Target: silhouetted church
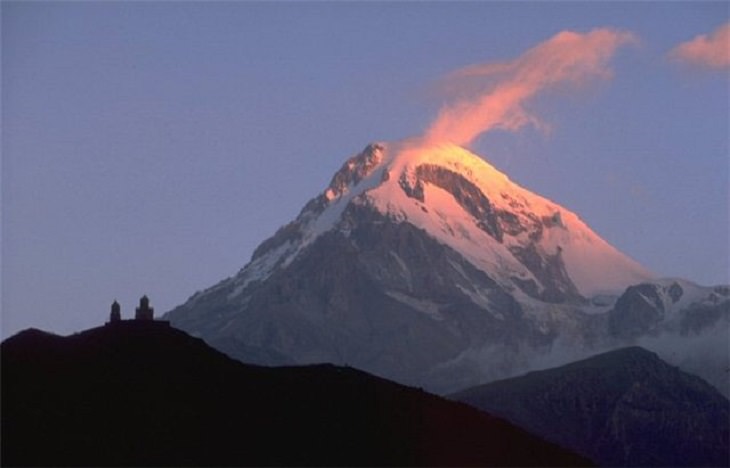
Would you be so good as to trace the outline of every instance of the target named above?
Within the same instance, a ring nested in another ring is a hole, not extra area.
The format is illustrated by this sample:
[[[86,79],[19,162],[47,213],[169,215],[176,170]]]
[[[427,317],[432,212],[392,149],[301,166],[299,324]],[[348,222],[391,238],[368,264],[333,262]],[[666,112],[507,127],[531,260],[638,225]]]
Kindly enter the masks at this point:
[[[141,297],[139,305],[135,311],[135,316],[133,320],[122,320],[121,315],[121,306],[115,299],[113,303],[112,302],[109,322],[107,322],[107,325],[111,325],[124,322],[124,323],[137,322],[145,322],[164,325],[169,325],[168,321],[154,320],[154,308],[150,307],[149,298],[145,295]]]
[[[140,305],[136,309],[135,316],[135,320],[153,320],[154,309],[149,306],[149,299],[145,294],[140,300]]]
[[[121,308],[119,303],[115,300],[111,306],[110,323],[112,322],[116,322],[121,321]]]

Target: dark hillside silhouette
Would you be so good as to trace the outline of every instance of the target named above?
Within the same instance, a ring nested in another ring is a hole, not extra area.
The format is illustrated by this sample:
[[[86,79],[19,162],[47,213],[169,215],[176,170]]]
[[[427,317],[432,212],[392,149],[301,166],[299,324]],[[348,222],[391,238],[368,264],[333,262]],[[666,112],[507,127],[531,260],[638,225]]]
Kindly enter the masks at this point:
[[[730,466],[730,402],[714,388],[698,377],[686,373],[662,361],[656,354],[639,347],[629,347],[608,352],[563,366],[491,383],[458,392],[453,398],[507,419],[547,439],[583,454],[604,466]]]
[[[26,330],[2,343],[2,461],[4,466],[17,465],[205,465],[518,465],[586,465],[588,461],[531,435],[506,422],[468,407],[352,369],[328,365],[282,368],[266,368],[241,364],[208,347],[203,341],[155,321],[125,321],[66,337],[55,336],[38,330]]]

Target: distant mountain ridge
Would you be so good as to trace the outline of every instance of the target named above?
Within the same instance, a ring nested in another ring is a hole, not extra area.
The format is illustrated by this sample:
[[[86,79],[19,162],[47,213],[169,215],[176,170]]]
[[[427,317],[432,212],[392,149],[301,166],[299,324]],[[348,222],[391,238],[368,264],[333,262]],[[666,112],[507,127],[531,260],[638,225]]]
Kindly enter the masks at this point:
[[[613,351],[560,367],[479,386],[456,393],[451,397],[507,419],[536,434],[588,457],[603,466],[728,466],[730,462],[730,402],[712,387],[700,379],[667,365],[654,354],[639,347],[631,347]]]
[[[327,362],[348,364],[400,382],[444,393],[534,369],[568,362],[599,351],[639,343],[661,353],[664,358],[702,376],[728,393],[723,377],[730,357],[720,346],[707,346],[699,356],[696,342],[712,334],[712,342],[730,337],[730,287],[703,288],[684,280],[661,280],[600,238],[575,213],[521,187],[479,157],[456,145],[421,146],[413,142],[372,144],[345,162],[326,189],[306,204],[297,218],[263,242],[240,273],[196,294],[165,316],[173,325],[202,338],[215,347],[244,362],[273,365]]]
[[[127,321],[65,337],[34,330],[23,331],[0,344],[2,371],[2,458],[4,466],[425,466],[442,465],[513,466],[583,466],[589,461],[531,435],[510,424],[469,407],[348,368],[326,365],[290,368],[262,368],[236,362],[181,331],[155,322]]]

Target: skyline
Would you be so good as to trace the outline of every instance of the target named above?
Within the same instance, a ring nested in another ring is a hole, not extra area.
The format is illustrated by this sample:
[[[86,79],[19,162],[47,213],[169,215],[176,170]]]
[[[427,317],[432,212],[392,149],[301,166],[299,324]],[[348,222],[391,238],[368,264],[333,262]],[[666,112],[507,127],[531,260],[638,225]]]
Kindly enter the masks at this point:
[[[396,141],[424,133],[450,99],[442,81],[455,71],[479,64],[509,63],[565,30],[586,34],[600,27],[624,32],[632,38],[610,55],[608,74],[531,95],[525,106],[538,125],[502,126],[463,142],[519,184],[578,213],[600,236],[660,276],[679,276],[703,284],[728,283],[728,70],[706,47],[727,41],[728,6],[721,2],[641,4],[537,4],[471,3],[302,4],[2,3],[3,194],[2,337],[31,326],[66,333],[103,323],[114,298],[121,302],[123,315],[130,316],[140,295],[149,294],[158,316],[243,267],[256,246],[297,215],[305,202],[322,191],[345,160],[372,141]]]

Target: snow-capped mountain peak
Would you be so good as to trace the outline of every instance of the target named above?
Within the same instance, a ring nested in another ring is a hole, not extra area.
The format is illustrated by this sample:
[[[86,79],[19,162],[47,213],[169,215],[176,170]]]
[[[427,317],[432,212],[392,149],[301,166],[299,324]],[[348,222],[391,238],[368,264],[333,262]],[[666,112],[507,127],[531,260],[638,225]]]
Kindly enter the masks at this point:
[[[429,145],[407,142],[371,144],[345,162],[326,188],[304,206],[299,216],[257,247],[250,262],[237,274],[196,295],[167,315],[173,324],[202,337],[220,349],[244,361],[270,365],[324,362],[346,363],[402,382],[445,391],[510,375],[540,365],[541,357],[566,348],[568,356],[582,356],[591,349],[604,349],[662,333],[705,334],[717,328],[719,338],[725,338],[730,288],[701,288],[682,281],[658,282],[649,272],[603,240],[573,212],[522,187],[480,157],[455,145]],[[705,375],[725,377],[722,355]]]
[[[395,221],[410,223],[461,254],[472,264],[506,287],[517,287],[519,293],[549,301],[576,299],[606,292],[619,292],[629,285],[649,279],[653,276],[637,263],[621,253],[593,232],[576,214],[553,202],[521,187],[483,159],[463,148],[452,145],[423,146],[412,142],[370,144],[360,153],[347,160],[325,191],[307,204],[296,220],[258,248],[249,267],[258,279],[276,265],[287,265],[320,235],[333,229],[348,230],[348,223],[343,221],[342,214],[350,204],[366,205]]]

